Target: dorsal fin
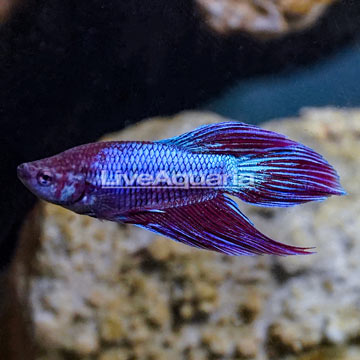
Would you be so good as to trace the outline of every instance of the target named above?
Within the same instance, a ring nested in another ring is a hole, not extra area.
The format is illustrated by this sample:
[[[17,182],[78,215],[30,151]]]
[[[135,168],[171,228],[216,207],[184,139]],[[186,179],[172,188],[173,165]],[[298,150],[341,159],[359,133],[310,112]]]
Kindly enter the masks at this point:
[[[238,156],[253,155],[254,153],[267,151],[271,149],[275,149],[294,146],[298,146],[299,144],[287,138],[283,135],[251,125],[239,122],[231,121],[202,126],[194,130],[175,137],[159,141],[161,143],[171,144],[175,146],[180,147],[193,152],[208,152],[220,154],[224,154]]]

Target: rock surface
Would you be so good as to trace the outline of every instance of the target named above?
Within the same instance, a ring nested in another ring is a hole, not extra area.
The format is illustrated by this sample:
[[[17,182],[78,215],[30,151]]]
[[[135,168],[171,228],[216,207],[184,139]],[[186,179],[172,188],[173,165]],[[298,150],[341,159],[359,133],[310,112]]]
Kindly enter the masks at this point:
[[[40,203],[22,229],[22,244],[38,242],[35,254],[31,259],[29,272],[22,271],[26,264],[17,262],[18,291],[27,303],[32,332],[38,354],[36,360],[94,359],[107,360],[152,359],[160,360],[245,359],[268,360],[272,359],[301,360],[320,359],[353,360],[359,358],[359,349],[345,346],[360,339],[360,247],[359,230],[360,130],[360,110],[311,109],[303,111],[301,118],[268,122],[264,127],[281,132],[320,151],[338,170],[349,196],[332,198],[322,203],[312,203],[289,209],[267,209],[240,205],[245,212],[263,232],[277,240],[300,246],[316,246],[316,255],[283,258],[267,256],[259,257],[231,257],[191,248],[134,227],[105,222],[72,213],[57,206]],[[114,139],[155,139],[173,136],[203,124],[223,120],[218,116],[206,113],[183,113],[171,119],[151,119],[107,138]]]
[[[239,31],[250,33],[252,35],[264,37],[275,37],[283,35],[296,30],[301,30],[317,21],[327,8],[338,0],[197,0],[208,22],[213,29],[221,33],[229,33]]]

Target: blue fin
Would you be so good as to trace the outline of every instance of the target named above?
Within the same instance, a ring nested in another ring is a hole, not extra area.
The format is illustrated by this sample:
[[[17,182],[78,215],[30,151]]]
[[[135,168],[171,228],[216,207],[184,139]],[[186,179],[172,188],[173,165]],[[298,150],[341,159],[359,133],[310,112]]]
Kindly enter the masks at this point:
[[[229,192],[242,200],[255,205],[287,207],[310,201],[321,201],[332,195],[344,195],[345,193],[339,182],[339,176],[331,165],[321,156],[310,149],[300,145],[283,149],[270,150],[265,153],[255,155],[240,159],[235,159],[234,164],[234,172],[236,172],[236,182]]]

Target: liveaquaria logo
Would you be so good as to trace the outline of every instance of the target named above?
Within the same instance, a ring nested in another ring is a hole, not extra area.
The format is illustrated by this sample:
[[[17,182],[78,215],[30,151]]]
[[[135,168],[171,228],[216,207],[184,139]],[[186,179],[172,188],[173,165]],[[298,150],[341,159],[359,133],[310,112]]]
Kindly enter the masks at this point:
[[[229,188],[249,186],[254,183],[255,179],[253,175],[249,174],[230,174],[212,173],[208,174],[199,173],[195,174],[191,173],[169,173],[165,171],[160,171],[154,174],[144,173],[135,173],[130,175],[119,171],[113,171],[103,170],[101,173],[101,186],[104,188],[179,188],[179,187],[187,189],[194,188]]]

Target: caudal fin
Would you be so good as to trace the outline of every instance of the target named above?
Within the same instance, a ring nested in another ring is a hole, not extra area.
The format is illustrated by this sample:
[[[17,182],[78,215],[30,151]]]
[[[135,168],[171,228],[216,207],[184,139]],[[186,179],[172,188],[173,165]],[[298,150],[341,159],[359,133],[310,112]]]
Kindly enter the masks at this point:
[[[187,151],[229,155],[233,164],[232,176],[236,178],[236,183],[227,191],[245,201],[257,205],[286,207],[313,200],[322,200],[332,195],[344,195],[345,193],[339,182],[339,177],[334,169],[322,156],[311,149],[280,134],[251,125],[232,121],[210,125],[206,125],[177,137],[161,141],[189,150]]]
[[[230,192],[244,201],[257,205],[286,207],[310,201],[323,200],[332,195],[344,195],[345,193],[339,182],[339,177],[331,165],[323,158],[312,150],[300,145],[279,149],[273,149],[263,153],[250,156],[244,159],[238,159],[237,164],[237,182]]]

